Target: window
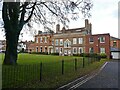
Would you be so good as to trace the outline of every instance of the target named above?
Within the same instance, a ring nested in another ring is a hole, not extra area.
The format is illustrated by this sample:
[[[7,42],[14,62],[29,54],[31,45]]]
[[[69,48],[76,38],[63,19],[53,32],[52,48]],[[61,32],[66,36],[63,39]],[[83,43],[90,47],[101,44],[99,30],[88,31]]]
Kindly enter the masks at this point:
[[[115,40],[113,43],[113,47],[116,47],[117,46],[117,42]]]
[[[43,42],[47,43],[47,37],[44,38],[45,41]]]
[[[77,44],[77,38],[73,38],[73,44]]]
[[[58,39],[55,40],[55,45],[58,45]]]
[[[71,46],[71,41],[70,41],[67,39],[64,43],[64,48],[70,48]]]
[[[38,38],[36,36],[36,43],[38,43]]]
[[[105,53],[105,48],[100,48],[100,53]]]
[[[89,47],[89,53],[94,53],[94,50],[92,46],[90,49]]]
[[[42,47],[40,47],[40,52],[42,52]]]
[[[36,48],[36,52],[38,52],[38,45]]]
[[[82,53],[83,53],[83,47],[79,47],[79,51],[77,52]]]
[[[83,38],[79,38],[79,44],[83,44]]]
[[[45,52],[47,52],[47,47],[45,47]]]
[[[60,39],[60,45],[63,45],[63,39]]]
[[[90,37],[89,40],[90,43],[93,43],[94,41],[93,37]]]
[[[52,39],[52,45],[54,45],[54,39]]]
[[[42,43],[42,37],[40,37],[40,43]]]
[[[56,54],[57,53],[59,53],[59,48],[57,46],[55,49]]]
[[[73,54],[77,54],[77,48],[75,46],[73,49]]]
[[[100,42],[101,43],[105,43],[105,37],[101,37],[99,38]]]
[[[63,48],[60,48],[60,51],[63,52]]]

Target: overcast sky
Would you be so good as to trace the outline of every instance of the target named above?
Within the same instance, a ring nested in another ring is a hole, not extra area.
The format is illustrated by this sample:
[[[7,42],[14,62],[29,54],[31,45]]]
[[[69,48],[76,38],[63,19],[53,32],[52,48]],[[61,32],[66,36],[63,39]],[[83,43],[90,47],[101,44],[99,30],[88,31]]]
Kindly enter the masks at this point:
[[[92,33],[95,34],[110,33],[111,36],[118,37],[118,4],[119,0],[94,0],[93,3],[94,4],[93,8],[91,12],[92,16],[89,20],[90,23],[91,21],[92,25]],[[69,28],[76,28],[83,27],[84,25],[84,19],[80,18],[82,19],[78,19],[77,21],[72,22],[69,24]],[[20,39],[25,40],[34,40],[34,38],[29,35],[26,35],[26,32],[22,38],[20,36]],[[3,34],[5,33],[1,32],[0,33],[0,40],[2,40],[6,37],[3,37]]]

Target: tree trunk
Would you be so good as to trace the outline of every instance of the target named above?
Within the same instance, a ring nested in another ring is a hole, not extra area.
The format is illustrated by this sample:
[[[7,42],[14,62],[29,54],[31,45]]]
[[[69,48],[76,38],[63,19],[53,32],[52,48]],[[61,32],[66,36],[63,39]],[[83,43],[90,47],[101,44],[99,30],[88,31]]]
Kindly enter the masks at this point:
[[[6,49],[5,56],[3,64],[8,65],[16,65],[17,63],[17,48],[18,42],[19,34],[14,33],[16,32],[12,33],[14,32],[10,33],[12,32],[7,32],[6,35]]]

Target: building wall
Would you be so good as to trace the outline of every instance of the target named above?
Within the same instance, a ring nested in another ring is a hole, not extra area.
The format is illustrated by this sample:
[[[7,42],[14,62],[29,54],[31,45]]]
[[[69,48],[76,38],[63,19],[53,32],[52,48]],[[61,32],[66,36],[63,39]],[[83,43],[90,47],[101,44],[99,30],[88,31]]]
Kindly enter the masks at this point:
[[[105,48],[105,52],[107,55],[108,58],[110,55],[110,35],[108,34],[97,34],[95,35],[86,35],[85,38],[86,36],[85,47],[85,52],[88,53],[89,53],[90,50],[89,49],[93,47],[94,53],[101,53],[100,47],[101,48]],[[105,38],[105,42],[103,43],[104,42],[100,42],[100,37],[104,37]],[[89,39],[91,36],[93,38],[93,42],[90,42]]]
[[[92,35],[92,24],[87,21],[89,20],[85,20],[85,27],[72,29],[65,29],[65,28],[64,26],[62,30],[60,30],[60,26],[58,24],[56,27],[56,33],[53,34],[41,33],[35,36],[35,43],[30,45],[29,49],[31,49],[28,51],[37,52],[41,52],[41,49],[43,53],[44,51],[45,53],[45,49],[46,47],[46,52],[57,52],[61,54],[66,54],[66,53],[71,55],[81,53],[89,53],[90,48],[93,47],[94,51],[93,53],[103,53],[103,50],[107,55],[109,59],[110,53],[110,35],[108,34],[100,34]],[[99,42],[101,41],[101,37],[104,37],[105,39],[104,43]],[[93,43],[90,43],[89,40],[90,37],[93,37]],[[82,44],[80,43],[79,42],[79,38],[84,38],[81,40],[83,40]],[[47,42],[45,42],[45,37],[47,37]],[[75,39],[76,37],[76,43],[74,43]],[[60,43],[62,42],[63,44],[61,45]],[[42,38],[42,43],[41,40],[41,36]],[[99,39],[100,37],[100,41]],[[42,46],[42,49],[41,48]]]
[[[120,39],[111,39],[110,44],[111,47],[115,48],[120,49]],[[116,45],[113,44],[116,42]]]
[[[32,44],[31,43],[28,49],[29,49],[28,52],[48,52],[48,48],[49,48],[49,46],[51,46],[52,45],[52,36],[53,36],[52,34],[40,34],[35,36],[35,43]],[[46,38],[46,40],[45,39]],[[42,38],[42,39],[41,38]],[[46,41],[46,42],[45,42]]]
[[[61,34],[55,34],[52,39],[54,42],[54,46],[53,44],[54,48],[54,52],[56,52],[56,48],[58,48],[59,49],[59,53],[60,52],[60,48],[64,49],[62,50],[62,54],[64,54],[66,50],[67,53],[67,55],[70,50],[71,55],[75,53],[73,53],[73,48],[76,48],[77,49],[76,52],[79,53],[79,48],[82,47],[84,52],[84,48],[85,44],[84,46],[85,41],[84,43],[85,39],[85,35],[84,35],[80,33],[65,33]],[[71,43],[70,47],[65,47],[65,45],[64,45],[66,41],[70,41]],[[79,44],[79,38],[83,38],[83,43],[81,44]],[[76,44],[73,44],[73,38],[76,38]],[[60,40],[63,40],[63,45],[60,45]],[[58,40],[58,45],[56,45],[56,40]]]

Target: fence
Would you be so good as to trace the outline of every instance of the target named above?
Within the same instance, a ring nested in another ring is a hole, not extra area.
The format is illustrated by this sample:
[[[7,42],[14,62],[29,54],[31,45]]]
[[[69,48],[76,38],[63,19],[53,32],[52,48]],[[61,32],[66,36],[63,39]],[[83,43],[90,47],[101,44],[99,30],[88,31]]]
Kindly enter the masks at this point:
[[[23,87],[28,84],[29,86],[29,83],[36,83],[34,82],[39,81],[41,82],[50,80],[51,78],[54,79],[58,77],[56,76],[64,75],[68,73],[70,73],[74,71],[76,71],[81,68],[83,68],[87,66],[96,61],[98,61],[98,58],[82,58],[76,59],[76,57],[73,61],[73,59],[69,60],[63,60],[55,62],[43,63],[42,62],[39,64],[33,64],[35,65],[30,64],[11,66],[6,66],[4,65],[2,69],[2,87],[5,88],[16,88]]]

